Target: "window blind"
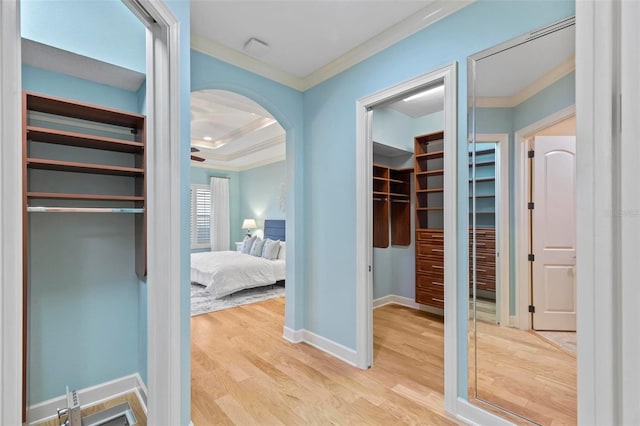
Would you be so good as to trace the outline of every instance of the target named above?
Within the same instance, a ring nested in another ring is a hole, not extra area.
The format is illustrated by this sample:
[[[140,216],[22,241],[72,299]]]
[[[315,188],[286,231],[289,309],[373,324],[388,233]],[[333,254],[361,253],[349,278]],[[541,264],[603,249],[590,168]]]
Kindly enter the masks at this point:
[[[191,201],[191,213],[190,217],[191,237],[191,244],[192,248],[202,248],[210,246],[211,218],[211,191],[206,185],[192,185],[190,193]]]

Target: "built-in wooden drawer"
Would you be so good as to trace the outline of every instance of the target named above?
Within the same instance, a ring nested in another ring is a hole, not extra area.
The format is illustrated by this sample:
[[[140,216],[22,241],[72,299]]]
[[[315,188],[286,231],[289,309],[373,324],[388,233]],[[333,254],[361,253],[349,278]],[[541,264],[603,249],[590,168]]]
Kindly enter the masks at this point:
[[[416,240],[424,242],[435,245],[444,245],[444,234],[442,230],[422,230],[420,231],[416,231]]]
[[[416,258],[416,272],[424,273],[428,273],[432,274],[436,276],[444,276],[444,262],[440,259],[429,257],[424,257],[420,256]]]
[[[434,290],[443,291],[444,285],[444,277],[431,274],[421,273],[416,273],[416,287],[425,290]]]
[[[421,290],[422,289],[416,289],[416,302],[421,304],[439,308],[444,310],[444,290],[441,295],[434,292]]]
[[[444,246],[440,244],[441,245],[434,245],[419,241],[416,244],[416,254],[419,256],[430,256],[439,258],[444,259]]]

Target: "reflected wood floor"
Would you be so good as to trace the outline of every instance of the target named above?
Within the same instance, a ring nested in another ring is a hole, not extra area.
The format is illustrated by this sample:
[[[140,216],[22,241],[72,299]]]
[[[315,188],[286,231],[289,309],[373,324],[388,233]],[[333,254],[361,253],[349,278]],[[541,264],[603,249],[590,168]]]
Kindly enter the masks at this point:
[[[197,426],[220,424],[261,425],[285,424],[289,425],[348,424],[376,425],[407,424],[447,425],[458,423],[444,411],[443,380],[443,323],[441,318],[420,311],[389,304],[374,311],[374,368],[364,371],[348,365],[306,344],[291,344],[282,339],[284,308],[284,299],[280,298],[194,317],[191,321],[192,353],[192,421]]]
[[[577,425],[576,357],[548,342],[533,332],[478,321],[478,398],[515,412],[542,425]],[[474,399],[474,375],[469,375],[469,399]],[[516,424],[531,424],[514,417],[508,418]],[[469,366],[473,365],[473,352],[471,352]],[[470,349],[473,349],[473,339],[470,339]]]

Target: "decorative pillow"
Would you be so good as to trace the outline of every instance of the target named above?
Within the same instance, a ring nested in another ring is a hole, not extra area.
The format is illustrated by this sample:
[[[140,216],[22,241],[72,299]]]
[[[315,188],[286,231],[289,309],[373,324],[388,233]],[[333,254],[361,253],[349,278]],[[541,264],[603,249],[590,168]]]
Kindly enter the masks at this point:
[[[278,258],[280,260],[285,260],[286,258],[286,242],[282,241],[280,243],[280,248],[277,259]]]
[[[251,249],[256,239],[255,235],[254,237],[245,236],[242,246],[240,251],[245,254],[250,254]]]
[[[254,242],[250,252],[250,255],[257,257],[261,257],[262,255],[263,249],[265,242],[266,241],[259,238],[254,241]]]
[[[265,244],[263,250],[262,257],[269,260],[273,260],[277,259],[280,248],[280,241],[276,240],[266,239]]]

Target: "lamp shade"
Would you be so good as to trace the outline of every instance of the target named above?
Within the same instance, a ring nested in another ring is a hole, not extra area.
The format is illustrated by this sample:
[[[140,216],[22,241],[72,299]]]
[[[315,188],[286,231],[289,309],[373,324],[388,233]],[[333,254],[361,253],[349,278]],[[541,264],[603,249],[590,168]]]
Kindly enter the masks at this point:
[[[256,229],[257,227],[257,225],[255,219],[244,219],[244,220],[241,227],[243,229]]]

